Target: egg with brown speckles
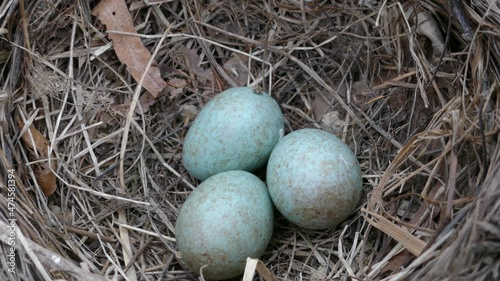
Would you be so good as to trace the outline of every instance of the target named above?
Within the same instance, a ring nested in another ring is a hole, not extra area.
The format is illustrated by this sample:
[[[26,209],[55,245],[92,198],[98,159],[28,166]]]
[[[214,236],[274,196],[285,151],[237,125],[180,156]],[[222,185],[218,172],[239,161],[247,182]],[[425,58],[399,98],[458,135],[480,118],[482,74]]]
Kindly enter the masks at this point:
[[[182,157],[185,168],[191,175],[200,180],[204,180],[209,177],[218,173],[231,170],[241,170],[253,172],[265,165],[273,148],[279,140],[284,128],[284,119],[278,103],[266,93],[260,93],[249,87],[238,87],[229,89],[217,95],[204,106],[192,124],[185,138],[182,153]]]
[[[199,274],[201,268],[205,278],[221,280],[235,277],[243,273],[247,257],[258,258],[263,254],[271,238],[274,220],[272,203],[265,185],[261,180],[252,174],[244,171],[226,171],[210,177],[200,184],[188,197],[182,206],[176,224],[176,241],[178,249],[185,263],[194,273]]]
[[[309,229],[323,229],[337,226],[354,212],[360,199],[362,188],[362,179],[360,166],[352,150],[343,142],[334,135],[324,131],[315,129],[302,129],[293,132],[281,139],[274,149],[270,157],[267,168],[267,183],[272,201],[285,218],[299,226]]]

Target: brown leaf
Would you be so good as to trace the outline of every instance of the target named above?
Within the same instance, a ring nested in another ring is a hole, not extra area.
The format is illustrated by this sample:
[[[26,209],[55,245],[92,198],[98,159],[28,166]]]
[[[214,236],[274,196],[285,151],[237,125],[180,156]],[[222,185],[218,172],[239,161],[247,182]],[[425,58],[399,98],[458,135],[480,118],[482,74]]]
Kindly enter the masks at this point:
[[[187,81],[183,79],[176,78],[172,78],[167,81],[168,87],[169,85],[168,91],[172,97],[174,97],[180,94],[184,91],[187,86]]]
[[[426,11],[416,11],[416,17],[411,16],[414,12],[414,7],[410,5],[405,12],[407,17],[413,20],[412,24],[417,24],[416,31],[417,34],[427,37],[432,43],[433,52],[433,56],[437,58],[441,55],[445,48],[444,39],[441,33],[440,26],[437,21],[431,13]]]
[[[149,111],[149,109],[156,101],[155,97],[154,97],[151,93],[147,92],[145,93],[139,97],[138,101],[139,107],[135,107],[135,112],[140,113],[145,113]],[[132,103],[131,101],[127,101],[127,102],[120,104],[114,104],[110,105],[110,109],[116,114],[117,114],[122,117],[127,115],[129,110]],[[112,117],[110,116],[109,116],[104,115],[101,117],[106,118]]]
[[[230,59],[224,63],[223,68],[231,78],[235,81],[237,86],[244,86],[247,84],[249,73],[247,66],[248,62],[248,58],[246,56],[235,53],[233,53]]]
[[[148,93],[145,93],[139,97],[139,104],[141,107],[143,113],[147,112],[152,105],[156,102],[155,98],[152,94]]]
[[[113,33],[109,33],[109,37],[113,42],[114,48],[117,55],[121,62],[127,65],[128,70],[134,79],[139,82],[145,71],[148,63],[151,57],[151,53],[143,44],[139,37]],[[98,17],[101,22],[105,25],[108,30],[119,31],[137,34],[132,19],[124,0],[102,0],[94,9],[92,12],[93,15]],[[166,87],[166,82],[162,79],[159,68],[154,63],[149,69],[144,79],[143,87],[155,97]]]
[[[48,160],[48,152],[50,144],[48,140],[36,129],[34,125],[30,125],[28,129],[21,137],[21,139],[24,145],[29,151],[30,161]],[[37,182],[46,196],[50,195],[55,191],[57,186],[56,181],[56,177],[52,171],[56,169],[57,165],[54,153],[51,156],[51,162],[52,170],[50,168],[48,162],[38,162],[33,165],[33,169],[36,177]],[[16,116],[16,121],[20,130],[24,129],[25,124],[19,116]]]
[[[328,271],[328,267],[326,266],[320,266],[316,269],[313,268],[310,278],[311,281],[326,281],[327,279]]]
[[[213,82],[214,81],[212,69],[208,69],[206,70],[200,67],[201,58],[200,57],[195,49],[189,49],[185,48],[185,54],[187,62],[188,62],[188,66],[193,73],[197,76],[198,76],[198,79],[211,81]]]
[[[34,170],[38,185],[40,186],[43,192],[46,196],[49,196],[54,193],[57,187],[56,181],[56,177],[55,175],[50,168],[49,168],[47,163],[42,163],[37,165]]]
[[[321,128],[338,136],[339,138],[342,134],[342,132],[345,125],[344,119],[340,118],[339,112],[337,111],[331,111],[327,113],[320,119]]]
[[[48,148],[50,145],[49,141],[31,124],[28,129],[21,137],[24,145],[29,149],[31,154],[35,157],[40,159],[41,158],[48,158]],[[19,128],[21,130],[24,128],[25,124],[19,116],[16,116],[16,121]]]
[[[388,272],[392,273],[396,273],[400,272],[405,265],[415,257],[406,249],[392,257],[386,265],[382,270],[381,272],[384,273]]]
[[[332,105],[336,103],[333,93],[324,92],[323,95],[317,94],[315,95],[311,105],[318,122],[322,119],[324,115],[331,111]],[[347,89],[346,84],[339,81],[333,83],[333,87],[338,93],[341,97],[345,97]]]

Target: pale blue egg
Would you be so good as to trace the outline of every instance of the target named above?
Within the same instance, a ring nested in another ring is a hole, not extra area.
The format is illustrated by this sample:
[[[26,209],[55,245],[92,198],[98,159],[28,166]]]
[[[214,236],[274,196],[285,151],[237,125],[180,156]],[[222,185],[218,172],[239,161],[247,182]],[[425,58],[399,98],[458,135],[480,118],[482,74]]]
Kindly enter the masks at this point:
[[[227,90],[219,94],[207,103],[195,119],[184,140],[182,156],[184,165],[188,172],[197,179],[202,180],[221,172],[231,170],[242,170],[252,172],[265,165],[272,150],[278,141],[284,128],[284,119],[281,111],[276,101],[266,93],[255,93],[253,89],[248,87],[240,87]]]
[[[334,135],[324,131],[315,129],[302,129],[293,132],[281,139],[271,154],[267,168],[267,183],[270,195],[275,205],[285,218],[299,226],[310,229],[323,229],[337,226],[353,213],[359,201],[362,190],[362,179],[360,166],[352,150],[344,143]]]
[[[204,277],[210,279],[228,279],[239,275],[243,273],[247,257],[258,258],[263,254],[270,240],[273,229],[273,210],[272,203],[265,185],[259,178],[245,171],[226,171],[213,176],[201,183],[189,196],[181,208],[176,225],[176,243],[183,260],[194,273],[198,273],[204,265],[203,272]]]

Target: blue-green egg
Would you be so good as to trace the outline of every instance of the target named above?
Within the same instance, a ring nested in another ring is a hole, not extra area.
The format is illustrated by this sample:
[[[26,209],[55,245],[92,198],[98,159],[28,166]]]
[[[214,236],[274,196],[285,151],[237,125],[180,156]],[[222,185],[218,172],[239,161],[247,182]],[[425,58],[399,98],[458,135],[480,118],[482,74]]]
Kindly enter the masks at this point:
[[[299,226],[310,229],[323,229],[337,226],[354,212],[360,199],[362,188],[362,179],[360,166],[352,150],[343,142],[335,136],[327,132],[315,129],[302,129],[293,132],[281,139],[271,154],[267,168],[267,183],[272,201],[285,218]]]
[[[273,148],[279,140],[284,128],[284,119],[281,111],[276,101],[266,93],[257,93],[250,87],[238,87],[229,89],[215,96],[211,101],[207,103],[194,120],[185,138],[183,146],[182,157],[185,168],[191,175],[200,180],[204,180],[209,177],[218,173],[230,170],[242,170],[252,172],[265,165]]]
[[[189,196],[181,208],[176,224],[176,241],[178,249],[184,262],[193,272],[199,274],[201,267],[205,278],[221,280],[234,277],[243,273],[247,257],[258,258],[263,254],[270,240],[273,229],[273,210],[272,203],[265,185],[261,180],[252,174],[244,171],[226,171],[210,177],[200,184]]]

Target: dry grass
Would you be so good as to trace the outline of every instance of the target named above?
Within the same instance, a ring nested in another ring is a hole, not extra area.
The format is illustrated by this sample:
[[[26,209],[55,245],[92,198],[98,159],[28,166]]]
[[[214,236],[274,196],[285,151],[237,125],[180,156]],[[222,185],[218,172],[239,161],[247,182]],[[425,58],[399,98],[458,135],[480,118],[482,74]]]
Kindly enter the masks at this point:
[[[127,1],[141,40],[155,56],[168,87],[163,95],[152,102],[115,56],[104,27],[90,14],[97,1],[39,1],[7,0],[0,4],[0,160],[1,166],[0,223],[5,230],[9,221],[8,169],[15,175],[16,273],[0,272],[0,280],[198,280],[183,265],[176,251],[174,228],[180,206],[198,182],[187,174],[181,163],[182,140],[194,116],[213,95],[231,86],[250,85],[268,91],[280,104],[285,115],[287,132],[309,126],[334,132],[353,148],[362,166],[365,192],[357,212],[337,229],[309,231],[295,227],[278,215],[273,238],[262,260],[278,280],[500,280],[500,195],[499,92],[500,70],[500,7],[496,1],[472,0],[460,7],[466,18],[455,12],[452,18],[445,1],[423,1],[412,7],[388,0],[362,6],[345,1]],[[47,199],[37,181],[37,168],[50,160],[36,155],[21,138],[31,124],[51,143],[47,155],[56,159],[57,191]],[[418,13],[431,13],[440,27],[446,50],[442,55],[418,29]],[[9,231],[0,234],[0,268],[8,269]],[[18,118],[26,124],[20,128]]]

